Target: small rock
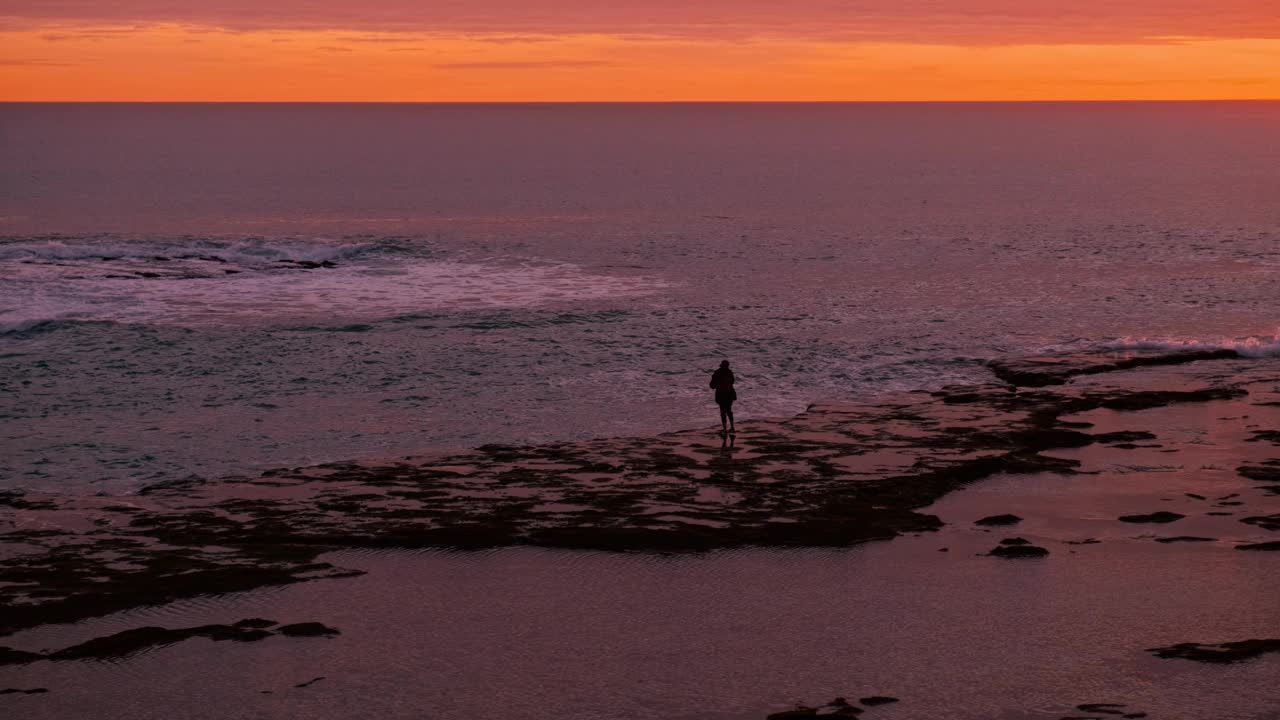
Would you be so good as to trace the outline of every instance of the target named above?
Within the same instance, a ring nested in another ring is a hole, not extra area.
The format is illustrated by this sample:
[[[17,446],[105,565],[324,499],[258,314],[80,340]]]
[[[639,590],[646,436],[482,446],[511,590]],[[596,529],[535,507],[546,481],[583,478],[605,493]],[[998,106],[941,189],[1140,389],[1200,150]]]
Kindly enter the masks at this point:
[[[1096,712],[1106,714],[1121,715],[1124,705],[1115,703],[1087,703],[1078,705],[1076,709],[1087,712]]]
[[[1240,522],[1256,526],[1269,531],[1280,531],[1280,513],[1268,516],[1257,516],[1240,519]]]
[[[1003,514],[985,517],[979,520],[975,521],[974,525],[987,526],[1004,526],[1016,524],[1022,521],[1021,517],[1011,514]]]
[[[1270,461],[1260,466],[1241,466],[1237,468],[1237,473],[1242,476],[1253,480],[1264,481],[1273,481],[1280,480],[1280,464],[1274,461]]]
[[[1174,537],[1165,537],[1155,538],[1155,542],[1164,543],[1195,542],[1213,542],[1217,540],[1214,538],[1210,538],[1191,536],[1176,536]]]
[[[1006,538],[1001,540],[999,544],[1007,546],[1023,546],[1030,545],[1029,541],[1020,537],[1016,537],[1014,538]]]
[[[1117,432],[1104,433],[1093,436],[1095,441],[1101,443],[1123,443],[1134,448],[1133,441],[1146,440],[1154,440],[1157,436],[1149,432],[1143,431],[1121,431]]]
[[[1280,541],[1270,541],[1272,542],[1257,543],[1253,544],[1237,545],[1234,549],[1246,551],[1280,551]]]
[[[771,714],[767,716],[767,720],[797,720],[803,718],[812,718],[817,716],[817,709],[802,706],[791,710],[783,711]]]
[[[989,554],[993,556],[1008,558],[1029,558],[1046,556],[1050,553],[1047,549],[1035,546],[1027,545],[1023,546],[1015,545],[1005,545],[993,549]]]
[[[1280,639],[1252,639],[1242,641],[1217,644],[1183,643],[1167,647],[1147,649],[1161,658],[1178,658],[1210,663],[1232,663],[1254,658],[1267,653],[1280,652]]]
[[[309,622],[286,625],[277,628],[278,632],[286,636],[299,637],[332,636],[340,634],[339,630],[329,627],[317,622]]]
[[[868,697],[860,698],[859,702],[864,705],[869,706],[876,706],[899,702],[899,698],[888,696],[870,696]]]
[[[1144,515],[1128,515],[1119,517],[1120,521],[1132,523],[1170,523],[1181,519],[1187,516],[1177,513],[1162,511]]]

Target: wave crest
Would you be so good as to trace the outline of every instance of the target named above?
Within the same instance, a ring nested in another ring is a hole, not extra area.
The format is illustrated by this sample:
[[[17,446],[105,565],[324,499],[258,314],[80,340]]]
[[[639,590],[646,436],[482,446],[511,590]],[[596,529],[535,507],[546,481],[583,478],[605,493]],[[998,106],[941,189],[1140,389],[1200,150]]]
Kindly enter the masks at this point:
[[[230,263],[242,266],[268,266],[281,261],[308,262],[334,262],[372,254],[427,254],[424,245],[401,238],[301,239],[241,238],[235,239],[179,237],[167,239],[127,239],[112,237],[53,237],[0,239],[0,262],[54,262],[135,259],[191,259]]]
[[[1222,350],[1232,350],[1242,357],[1255,359],[1280,357],[1280,336],[1250,336],[1245,338],[1223,339],[1216,340],[1194,339],[1143,338],[1126,337],[1102,344],[1102,349],[1114,351],[1133,351],[1159,353],[1169,353]]]

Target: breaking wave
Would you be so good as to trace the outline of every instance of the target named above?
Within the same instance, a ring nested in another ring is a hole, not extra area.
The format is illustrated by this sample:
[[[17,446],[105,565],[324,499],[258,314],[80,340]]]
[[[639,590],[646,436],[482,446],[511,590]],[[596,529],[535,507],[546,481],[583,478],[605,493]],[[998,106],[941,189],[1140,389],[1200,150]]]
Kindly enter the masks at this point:
[[[335,262],[374,254],[429,255],[429,250],[422,243],[400,238],[287,239],[267,238],[245,238],[233,239],[189,237],[130,239],[109,236],[101,237],[52,236],[33,238],[0,238],[0,262],[55,262],[135,260],[200,260],[233,264],[246,267],[267,266],[280,262]]]
[[[31,335],[79,325],[96,324],[115,324],[108,321],[96,320],[85,320],[61,316],[59,317],[40,317],[17,319],[6,319],[0,318],[0,336],[10,336]]]
[[[1280,336],[1250,336],[1244,338],[1211,340],[1197,339],[1154,339],[1127,337],[1101,344],[1102,349],[1112,351],[1131,351],[1157,353],[1173,353],[1224,350],[1230,350],[1245,358],[1271,358],[1280,357]]]

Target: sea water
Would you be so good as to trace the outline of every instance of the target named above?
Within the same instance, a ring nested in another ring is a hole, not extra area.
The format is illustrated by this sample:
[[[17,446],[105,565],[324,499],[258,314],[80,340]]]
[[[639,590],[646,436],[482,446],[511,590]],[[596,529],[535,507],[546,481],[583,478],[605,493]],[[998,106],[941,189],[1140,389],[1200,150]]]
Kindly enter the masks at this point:
[[[149,482],[480,445],[651,433],[714,423],[707,373],[726,357],[739,375],[739,417],[788,416],[818,399],[867,398],[888,391],[985,380],[984,359],[1066,348],[1230,345],[1262,359],[1280,352],[1280,103],[524,105],[0,105],[0,488],[128,493]]]

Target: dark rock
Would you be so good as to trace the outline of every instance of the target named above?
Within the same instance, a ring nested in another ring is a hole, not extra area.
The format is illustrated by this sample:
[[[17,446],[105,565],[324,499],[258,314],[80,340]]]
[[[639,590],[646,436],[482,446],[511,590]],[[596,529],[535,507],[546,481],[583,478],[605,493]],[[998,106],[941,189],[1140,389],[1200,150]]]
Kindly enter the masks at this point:
[[[1035,558],[1047,556],[1049,552],[1047,549],[1036,546],[1027,545],[1025,546],[1014,545],[1012,546],[1001,546],[993,549],[989,554],[993,556],[1008,558]]]
[[[1009,546],[1023,546],[1030,545],[1030,541],[1020,537],[1008,538],[1002,539],[999,543],[1000,545]]]
[[[1118,519],[1123,522],[1134,523],[1170,523],[1181,519],[1187,516],[1177,513],[1163,511],[1159,511],[1154,513],[1143,515],[1132,515],[1122,516]]]
[[[1193,499],[1202,500],[1202,501],[1207,499],[1205,496],[1193,493],[1185,493],[1185,496]]]
[[[1118,432],[1105,433],[1092,436],[1095,442],[1107,444],[1118,443],[1126,443],[1130,444],[1136,441],[1145,440],[1155,440],[1157,436],[1149,432],[1141,431],[1120,431]]]
[[[812,707],[800,705],[791,710],[770,714],[767,720],[795,720],[801,718],[812,718],[816,717],[831,718],[846,718],[855,717],[865,712],[862,708],[851,706],[844,697],[839,697],[820,707]]]
[[[1216,400],[1229,400],[1247,395],[1247,391],[1237,388],[1207,388],[1193,391],[1148,391],[1128,393],[1116,397],[1104,399],[1099,405],[1104,408],[1121,411],[1135,411],[1161,407],[1174,403],[1191,402],[1206,402]]]
[[[1065,544],[1076,545],[1086,545],[1099,544],[1102,542],[1094,538],[1086,538],[1088,539],[1064,541],[1067,543]]]
[[[1258,442],[1263,441],[1278,445],[1280,445],[1280,431],[1272,430],[1264,430],[1262,431],[1253,431],[1253,437],[1249,438],[1246,442]]]
[[[1004,526],[1016,524],[1022,521],[1021,517],[1011,514],[1003,514],[985,517],[979,520],[975,521],[974,525],[987,526]]]
[[[6,490],[0,492],[0,507],[6,507],[23,510],[53,510],[57,508],[57,504],[47,501],[35,501],[26,499],[24,491],[18,490]]]
[[[1079,473],[1080,462],[1043,454],[1039,450],[1095,443],[1082,424],[1063,419],[1135,396],[1137,406],[1197,401],[1244,391],[1226,389],[1156,394],[1113,387],[1019,390],[995,384],[915,394],[902,404],[846,403],[823,405],[788,420],[751,422],[737,440],[745,451],[729,457],[702,431],[526,446],[490,445],[459,453],[390,460],[377,464],[333,463],[307,468],[280,468],[209,484],[197,478],[144,488],[135,509],[126,514],[103,508],[86,510],[90,534],[60,526],[75,501],[53,500],[48,509],[26,508],[39,532],[8,527],[0,531],[4,543],[32,543],[39,551],[0,559],[0,636],[48,623],[66,623],[175,600],[353,574],[319,559],[336,548],[491,549],[520,545],[616,552],[689,553],[750,547],[841,547],[941,528],[944,523],[926,510],[943,495],[1000,473]],[[700,484],[732,486],[737,501],[689,503],[679,523],[643,511],[654,502],[686,503],[690,487]],[[871,475],[859,469],[858,457],[888,448],[905,462]],[[1038,363],[1073,374],[1088,374],[1117,361],[1116,357]],[[205,636],[244,640],[280,632],[275,626],[239,626]],[[500,490],[483,504],[456,492],[460,477]],[[581,510],[550,514],[537,509],[553,497]],[[273,491],[288,485],[287,500]],[[18,502],[35,502],[27,497],[4,496]],[[119,562],[102,562],[108,552]]]
[[[44,655],[30,652],[12,649],[8,647],[0,647],[0,665],[27,664],[39,660],[44,659]]]
[[[1280,481],[1280,461],[1268,461],[1258,466],[1241,466],[1237,468],[1237,473],[1242,476],[1254,480],[1268,482]]]
[[[1064,384],[1072,377],[1118,371],[1145,366],[1173,365],[1206,360],[1239,358],[1234,350],[1222,349],[1159,354],[1137,355],[1125,357],[1102,357],[1086,354],[1057,357],[1039,357],[992,361],[987,365],[998,378],[1015,386],[1030,387],[1041,387]]]
[[[1217,540],[1214,538],[1210,538],[1191,536],[1176,536],[1174,537],[1165,537],[1155,538],[1155,541],[1161,543],[1199,542],[1213,542]]]
[[[1015,433],[1010,438],[1019,446],[1035,450],[1083,447],[1094,443],[1094,437],[1085,433],[1070,430],[1054,428],[1039,428]]]
[[[20,689],[14,688],[7,688],[5,689],[0,689],[0,695],[15,694],[43,694],[49,692],[46,688]]]
[[[1242,641],[1217,644],[1183,643],[1167,647],[1147,649],[1161,658],[1177,658],[1209,663],[1233,663],[1251,659],[1267,653],[1280,652],[1280,639],[1252,639]]]
[[[1240,522],[1256,526],[1271,531],[1275,531],[1280,530],[1280,514],[1274,514],[1269,516],[1257,516],[1240,519]]]
[[[154,647],[174,644],[193,637],[203,637],[216,641],[252,642],[270,637],[272,633],[260,629],[222,625],[207,625],[191,628],[169,629],[152,626],[133,629],[98,638],[48,654],[47,659],[54,660],[101,659],[127,656]]]
[[[1251,544],[1237,545],[1234,549],[1245,551],[1280,551],[1280,541],[1272,541],[1268,542]]]
[[[276,625],[275,621],[258,618],[250,618],[231,625],[214,624],[188,628],[170,629],[152,626],[132,629],[101,637],[47,654],[34,653],[0,648],[0,665],[29,663],[38,660],[51,660],[55,661],[93,659],[107,659],[127,656],[155,647],[170,645],[195,637],[202,637],[216,641],[252,642],[271,637],[274,633],[264,628]],[[337,631],[317,623],[303,623],[279,628],[282,634],[300,636],[337,634]]]
[[[276,628],[280,633],[287,636],[302,637],[331,636],[341,634],[338,630],[324,625],[317,622],[309,622],[286,625]]]
[[[797,707],[795,709],[773,713],[767,716],[767,720],[798,720],[804,718],[812,718],[817,716],[817,708]]]
[[[1122,704],[1112,703],[1086,703],[1078,705],[1076,709],[1087,712],[1092,712],[1115,715],[1119,715],[1123,714],[1122,708],[1126,707]]]
[[[899,698],[888,696],[870,696],[868,697],[860,698],[859,702],[864,705],[869,706],[876,706],[899,702]]]
[[[294,685],[295,688],[305,688],[321,680],[325,679],[325,676],[319,676],[307,681],[300,683]]]

